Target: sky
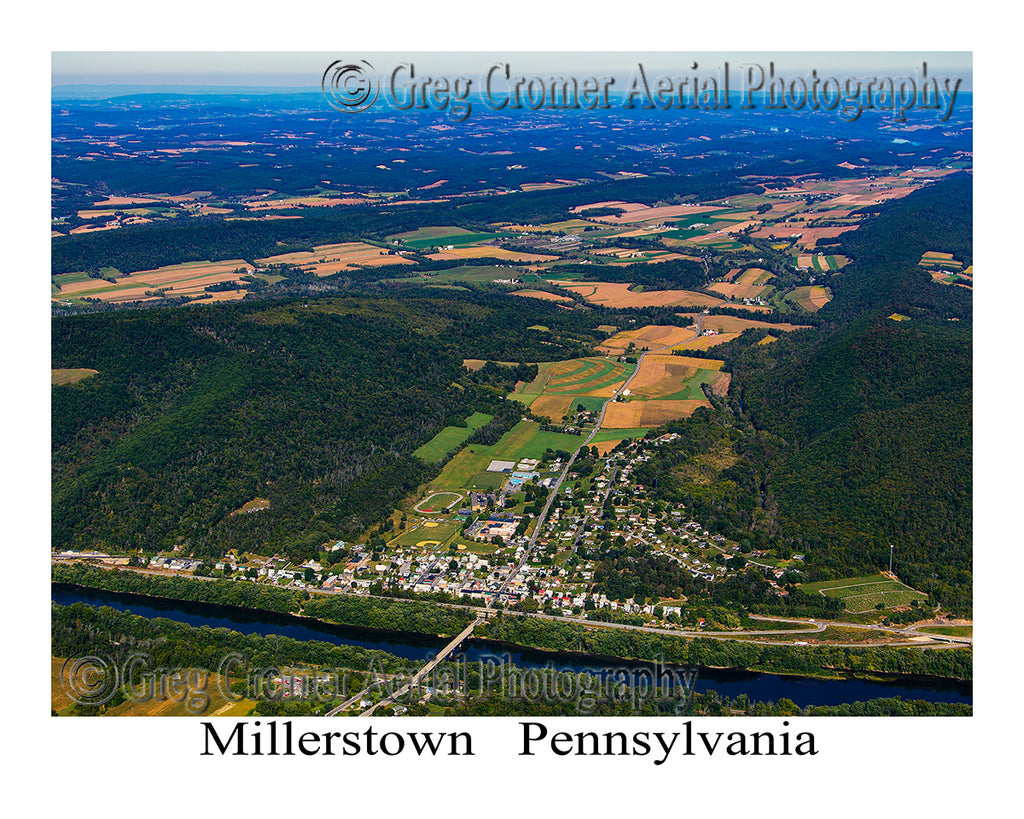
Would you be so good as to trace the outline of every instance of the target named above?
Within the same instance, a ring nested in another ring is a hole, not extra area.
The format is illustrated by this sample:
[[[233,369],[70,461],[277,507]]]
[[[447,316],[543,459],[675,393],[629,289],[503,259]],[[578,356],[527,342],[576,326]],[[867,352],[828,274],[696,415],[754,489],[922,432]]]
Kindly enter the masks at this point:
[[[777,72],[786,76],[809,75],[813,69],[821,76],[913,76],[925,61],[931,74],[963,79],[962,90],[971,90],[972,60],[971,52],[915,51],[896,52],[886,51],[686,51],[513,51],[495,49],[471,52],[443,51],[362,51],[351,49],[337,52],[319,51],[302,52],[282,51],[243,52],[233,51],[52,51],[50,85],[174,85],[318,88],[325,68],[335,60],[367,60],[379,73],[387,73],[401,62],[412,62],[420,73],[478,76],[496,62],[507,62],[515,74],[573,73],[580,75],[628,75],[641,63],[649,72],[688,72],[696,61],[699,71],[716,71],[727,61],[733,73],[749,62],[766,68],[774,61]]]

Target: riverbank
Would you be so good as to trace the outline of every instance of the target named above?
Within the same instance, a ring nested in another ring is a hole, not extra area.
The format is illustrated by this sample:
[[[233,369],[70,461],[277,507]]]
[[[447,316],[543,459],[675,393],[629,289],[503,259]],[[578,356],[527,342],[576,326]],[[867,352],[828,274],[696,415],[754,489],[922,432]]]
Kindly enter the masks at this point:
[[[64,605],[77,601],[94,606],[106,605],[150,618],[162,617],[192,624],[231,629],[250,634],[279,634],[301,640],[323,640],[391,653],[404,659],[426,660],[444,644],[446,638],[433,634],[347,625],[290,613],[126,593],[65,584],[53,584],[54,602]],[[971,685],[965,681],[933,675],[834,672],[822,675],[821,669],[804,668],[802,673],[791,673],[777,666],[756,670],[737,664],[677,662],[664,653],[660,660],[668,667],[697,667],[702,687],[720,687],[733,696],[744,693],[762,699],[785,697],[793,689],[804,689],[808,683],[833,687],[832,691],[820,690],[811,704],[830,705],[892,695],[938,701],[971,702]],[[618,669],[649,668],[660,659],[656,656],[640,657],[567,648],[556,649],[489,637],[473,638],[465,651],[464,658],[477,663],[505,651],[511,664],[521,668]],[[718,640],[696,638],[705,656],[712,657]]]

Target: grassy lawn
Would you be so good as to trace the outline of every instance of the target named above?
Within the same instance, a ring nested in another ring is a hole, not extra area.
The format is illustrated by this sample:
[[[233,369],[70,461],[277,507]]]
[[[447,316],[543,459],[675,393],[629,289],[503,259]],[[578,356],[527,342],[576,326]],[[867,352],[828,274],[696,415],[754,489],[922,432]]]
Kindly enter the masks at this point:
[[[475,412],[466,421],[467,426],[463,427],[448,426],[444,428],[428,442],[414,451],[414,455],[429,463],[435,463],[441,460],[450,452],[470,437],[473,432],[481,427],[491,420],[493,416]]]
[[[881,604],[883,609],[909,604],[914,600],[925,602],[928,596],[898,581],[892,580],[880,574],[879,575],[859,577],[816,583],[804,584],[800,587],[807,593],[818,592],[828,597],[840,599],[848,611],[859,613],[871,611]]]
[[[925,633],[931,633],[950,636],[969,637],[973,637],[973,626],[922,626],[919,631]]]

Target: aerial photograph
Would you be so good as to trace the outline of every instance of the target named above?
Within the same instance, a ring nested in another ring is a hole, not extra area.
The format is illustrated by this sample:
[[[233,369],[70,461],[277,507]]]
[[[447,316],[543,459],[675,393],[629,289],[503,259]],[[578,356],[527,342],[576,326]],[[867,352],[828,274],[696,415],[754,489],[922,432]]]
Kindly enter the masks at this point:
[[[691,717],[811,717],[973,716],[973,89],[971,52],[341,52],[52,52],[50,95],[50,717],[176,716],[206,721],[205,747],[237,748],[259,719],[379,717],[664,718],[666,727]],[[798,737],[774,727],[757,753],[800,752]],[[429,723],[387,722],[394,732]]]

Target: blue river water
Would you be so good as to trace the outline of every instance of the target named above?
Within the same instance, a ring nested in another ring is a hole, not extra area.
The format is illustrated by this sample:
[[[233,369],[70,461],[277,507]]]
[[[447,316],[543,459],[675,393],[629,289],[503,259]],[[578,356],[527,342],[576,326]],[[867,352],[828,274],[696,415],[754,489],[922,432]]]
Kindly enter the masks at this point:
[[[89,589],[61,584],[51,584],[51,600],[59,605],[70,605],[76,602],[109,607],[148,618],[160,617],[196,626],[230,629],[244,634],[279,635],[299,640],[316,640],[383,651],[408,660],[429,660],[447,641],[432,636],[405,632],[391,632],[325,623],[312,619],[222,605],[193,603]],[[836,705],[886,697],[949,703],[972,703],[972,684],[940,680],[911,678],[885,682],[854,679],[828,680],[756,672],[701,668],[693,685],[695,691],[711,690],[732,698],[745,694],[752,701],[774,702],[786,697],[801,707],[813,705]],[[625,670],[635,673],[652,667],[647,663],[499,646],[478,640],[470,640],[464,651],[466,660],[487,662],[498,656],[521,669],[553,668],[559,671],[607,673]]]

